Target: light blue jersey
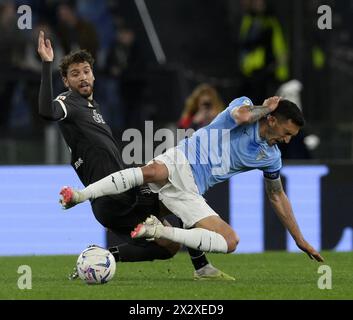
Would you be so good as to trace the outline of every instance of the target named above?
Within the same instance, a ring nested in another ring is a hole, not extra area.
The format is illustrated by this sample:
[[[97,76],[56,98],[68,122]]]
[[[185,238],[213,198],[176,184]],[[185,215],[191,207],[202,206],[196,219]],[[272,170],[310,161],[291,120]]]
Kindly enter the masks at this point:
[[[276,145],[270,147],[266,141],[261,139],[259,135],[259,122],[247,125],[238,126],[236,122],[231,115],[231,111],[236,108],[245,105],[253,105],[252,101],[246,97],[241,97],[232,101],[228,107],[221,113],[207,126],[198,130],[189,138],[182,140],[177,147],[184,153],[190,164],[194,178],[200,194],[204,193],[212,186],[228,179],[233,175],[255,169],[259,169],[271,177],[271,174],[277,175],[282,166],[281,155],[280,151]]]

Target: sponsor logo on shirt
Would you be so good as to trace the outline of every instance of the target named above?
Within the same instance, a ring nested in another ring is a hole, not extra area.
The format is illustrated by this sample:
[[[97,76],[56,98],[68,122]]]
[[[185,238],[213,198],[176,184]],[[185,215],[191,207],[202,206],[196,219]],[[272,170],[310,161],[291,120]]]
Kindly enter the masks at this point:
[[[93,117],[94,121],[98,123],[105,124],[105,122],[101,114],[100,114],[95,110],[93,110]]]
[[[257,161],[261,160],[267,157],[267,156],[264,150],[261,149],[259,153],[256,158]]]
[[[82,158],[79,158],[74,164],[76,171],[83,163],[83,162]]]

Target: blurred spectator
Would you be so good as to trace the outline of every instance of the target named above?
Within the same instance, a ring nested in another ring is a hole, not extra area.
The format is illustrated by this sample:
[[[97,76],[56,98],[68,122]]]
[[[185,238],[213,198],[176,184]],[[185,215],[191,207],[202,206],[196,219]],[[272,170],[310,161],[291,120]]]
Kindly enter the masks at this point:
[[[56,9],[60,2],[63,2],[63,0],[15,0],[14,2],[16,3],[16,7],[18,7],[22,5],[27,5],[31,7],[32,15],[32,24],[34,25],[38,24],[40,20],[45,19],[46,21],[50,21],[51,25],[56,25]]]
[[[146,75],[147,60],[145,56],[145,51],[141,45],[141,34],[136,33],[135,25],[131,25],[121,16],[116,16],[116,21],[117,29],[114,41],[107,54],[107,62],[105,72],[119,77],[119,81],[122,99],[124,103],[125,108],[129,110],[129,116],[125,118],[127,127],[135,127],[144,126],[144,121],[149,117],[146,113],[146,107],[148,98],[146,98],[146,86],[148,81]]]
[[[1,71],[0,78],[0,99],[1,103],[0,122],[0,129],[2,137],[7,130],[9,123],[13,95],[18,81],[16,75],[23,59],[25,44],[25,40],[23,35],[17,27],[17,15],[14,3],[10,1],[5,1],[0,4],[0,67]]]
[[[58,23],[58,37],[61,41],[62,46],[65,54],[77,49],[85,49],[89,51],[96,60],[97,54],[99,49],[99,45],[98,36],[95,27],[89,22],[82,19],[78,17],[74,9],[74,6],[65,3],[61,4],[57,7]]]
[[[329,30],[321,30],[318,28],[316,19],[311,18],[317,15],[317,8],[322,4],[321,1],[314,0],[305,3],[306,11],[308,12],[307,17],[304,21],[305,33],[303,41],[303,86],[303,99],[305,107],[304,114],[307,119],[314,122],[324,121],[328,110],[323,109],[329,100],[329,94],[330,90],[329,81],[322,79],[329,79],[330,77],[328,66],[328,46],[330,39]]]
[[[98,35],[100,47],[100,50],[105,50],[109,48],[114,39],[115,28],[112,15],[107,0],[79,0],[76,6],[77,10],[77,14],[93,24],[94,25]]]
[[[263,98],[273,94],[279,83],[286,81],[289,76],[288,57],[286,40],[283,33],[282,27],[278,19],[270,13],[265,0],[252,0],[248,1],[243,1],[245,12],[241,22],[239,40],[240,38],[239,51],[239,66],[242,79],[242,86],[241,91],[243,95],[252,97],[254,103],[258,103],[262,102]]]
[[[108,50],[105,62],[102,70],[102,74],[97,79],[97,94],[102,102],[102,106],[101,106],[103,114],[109,123],[113,131],[124,128],[126,126],[125,103],[122,93],[121,84],[123,73],[130,67],[131,53],[133,49],[135,41],[135,34],[133,30],[125,26],[121,26],[116,30],[114,41]],[[136,88],[130,88],[134,90],[134,94],[136,95]]]
[[[120,76],[124,70],[126,70],[130,65],[131,55],[135,41],[135,35],[134,31],[130,28],[125,26],[121,26],[116,33],[114,41],[108,52],[107,57],[107,62],[105,72],[114,76]]]
[[[210,123],[224,108],[224,104],[215,88],[207,84],[202,84],[197,86],[191,94],[186,100],[186,103],[181,118],[178,123],[178,127],[184,129],[192,128],[196,130]]]

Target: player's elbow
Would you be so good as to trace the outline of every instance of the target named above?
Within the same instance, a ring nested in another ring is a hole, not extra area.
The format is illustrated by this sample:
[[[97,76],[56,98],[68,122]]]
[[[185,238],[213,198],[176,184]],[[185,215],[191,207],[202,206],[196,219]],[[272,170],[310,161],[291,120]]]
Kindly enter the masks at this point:
[[[232,113],[232,115],[234,119],[238,125],[245,125],[250,123],[251,121],[251,115],[249,111],[246,107],[242,107],[235,109]]]
[[[39,103],[39,108],[38,113],[41,118],[45,120],[52,121],[57,121],[61,119],[61,117],[53,112],[54,113],[48,112],[47,111],[41,103]]]
[[[47,115],[45,114],[39,113],[39,116],[43,119],[49,121],[56,121],[60,120],[60,117],[56,117],[51,115]]]

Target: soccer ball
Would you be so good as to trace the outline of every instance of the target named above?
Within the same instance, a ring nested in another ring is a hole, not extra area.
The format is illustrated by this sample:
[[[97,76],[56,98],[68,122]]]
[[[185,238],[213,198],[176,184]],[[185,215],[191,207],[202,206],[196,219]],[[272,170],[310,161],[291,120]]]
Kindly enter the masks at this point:
[[[112,279],[115,273],[116,267],[116,263],[113,255],[107,250],[103,248],[97,246],[93,246],[84,250],[79,256],[77,262],[77,271],[80,278],[88,284],[102,284],[106,283]]]

